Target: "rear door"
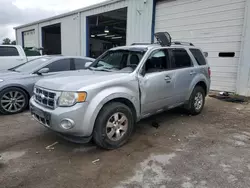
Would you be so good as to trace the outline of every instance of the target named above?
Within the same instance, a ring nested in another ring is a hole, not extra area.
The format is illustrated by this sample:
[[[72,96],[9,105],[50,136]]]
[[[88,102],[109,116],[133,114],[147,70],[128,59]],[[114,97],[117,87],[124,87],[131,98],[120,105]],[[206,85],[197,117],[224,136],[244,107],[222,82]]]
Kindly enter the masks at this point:
[[[15,46],[0,46],[0,70],[4,69],[8,69],[14,67],[18,65],[26,62],[26,58],[22,56],[21,55],[18,50]]]
[[[192,81],[197,73],[196,72],[192,61],[189,55],[185,49],[183,48],[170,48],[169,51],[171,58],[171,68],[175,75],[174,92],[174,100],[180,103],[184,102],[186,99],[187,93],[189,92]]]

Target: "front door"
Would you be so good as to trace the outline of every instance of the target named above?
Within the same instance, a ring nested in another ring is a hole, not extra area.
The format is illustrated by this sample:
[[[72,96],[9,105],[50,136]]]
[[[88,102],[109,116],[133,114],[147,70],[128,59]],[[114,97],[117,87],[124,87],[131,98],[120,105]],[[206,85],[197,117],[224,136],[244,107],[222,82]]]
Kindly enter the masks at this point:
[[[171,99],[173,95],[174,83],[174,72],[169,70],[169,65],[170,67],[168,52],[164,49],[158,50],[152,52],[148,59],[145,63],[143,67],[143,74],[139,76],[139,82],[141,94],[141,111],[142,117],[148,116],[157,112],[159,112],[174,102]]]

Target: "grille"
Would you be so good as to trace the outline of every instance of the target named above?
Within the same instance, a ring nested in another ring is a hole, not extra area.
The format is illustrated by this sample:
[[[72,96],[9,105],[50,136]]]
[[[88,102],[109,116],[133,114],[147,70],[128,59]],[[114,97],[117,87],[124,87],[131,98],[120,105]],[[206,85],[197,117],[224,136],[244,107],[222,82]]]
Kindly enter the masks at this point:
[[[40,123],[46,126],[50,126],[50,120],[49,120],[45,118],[41,117],[38,115],[32,112],[33,117]]]
[[[39,88],[35,88],[34,92],[35,100],[35,101],[43,106],[48,108],[53,109],[55,108],[56,98],[56,93],[54,92]]]

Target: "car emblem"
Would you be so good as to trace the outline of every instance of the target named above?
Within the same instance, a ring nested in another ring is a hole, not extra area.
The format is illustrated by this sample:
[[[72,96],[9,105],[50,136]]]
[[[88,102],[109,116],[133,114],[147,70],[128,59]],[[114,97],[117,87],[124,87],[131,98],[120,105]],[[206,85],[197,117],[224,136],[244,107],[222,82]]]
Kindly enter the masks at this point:
[[[40,94],[40,96],[43,100],[45,97],[45,95],[44,94]]]

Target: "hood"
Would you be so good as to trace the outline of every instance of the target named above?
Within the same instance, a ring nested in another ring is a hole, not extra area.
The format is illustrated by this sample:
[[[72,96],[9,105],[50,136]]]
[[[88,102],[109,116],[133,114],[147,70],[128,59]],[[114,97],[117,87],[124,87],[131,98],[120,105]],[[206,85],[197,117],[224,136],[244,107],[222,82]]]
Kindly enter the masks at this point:
[[[121,78],[123,76],[127,76],[128,74],[129,73],[111,72],[96,71],[86,70],[83,70],[79,71],[73,71],[62,74],[56,75],[58,76],[53,76],[49,78],[42,79],[35,84],[39,87],[41,87],[52,90],[63,91],[77,91],[83,87],[93,85],[98,83],[105,82],[115,79]]]

